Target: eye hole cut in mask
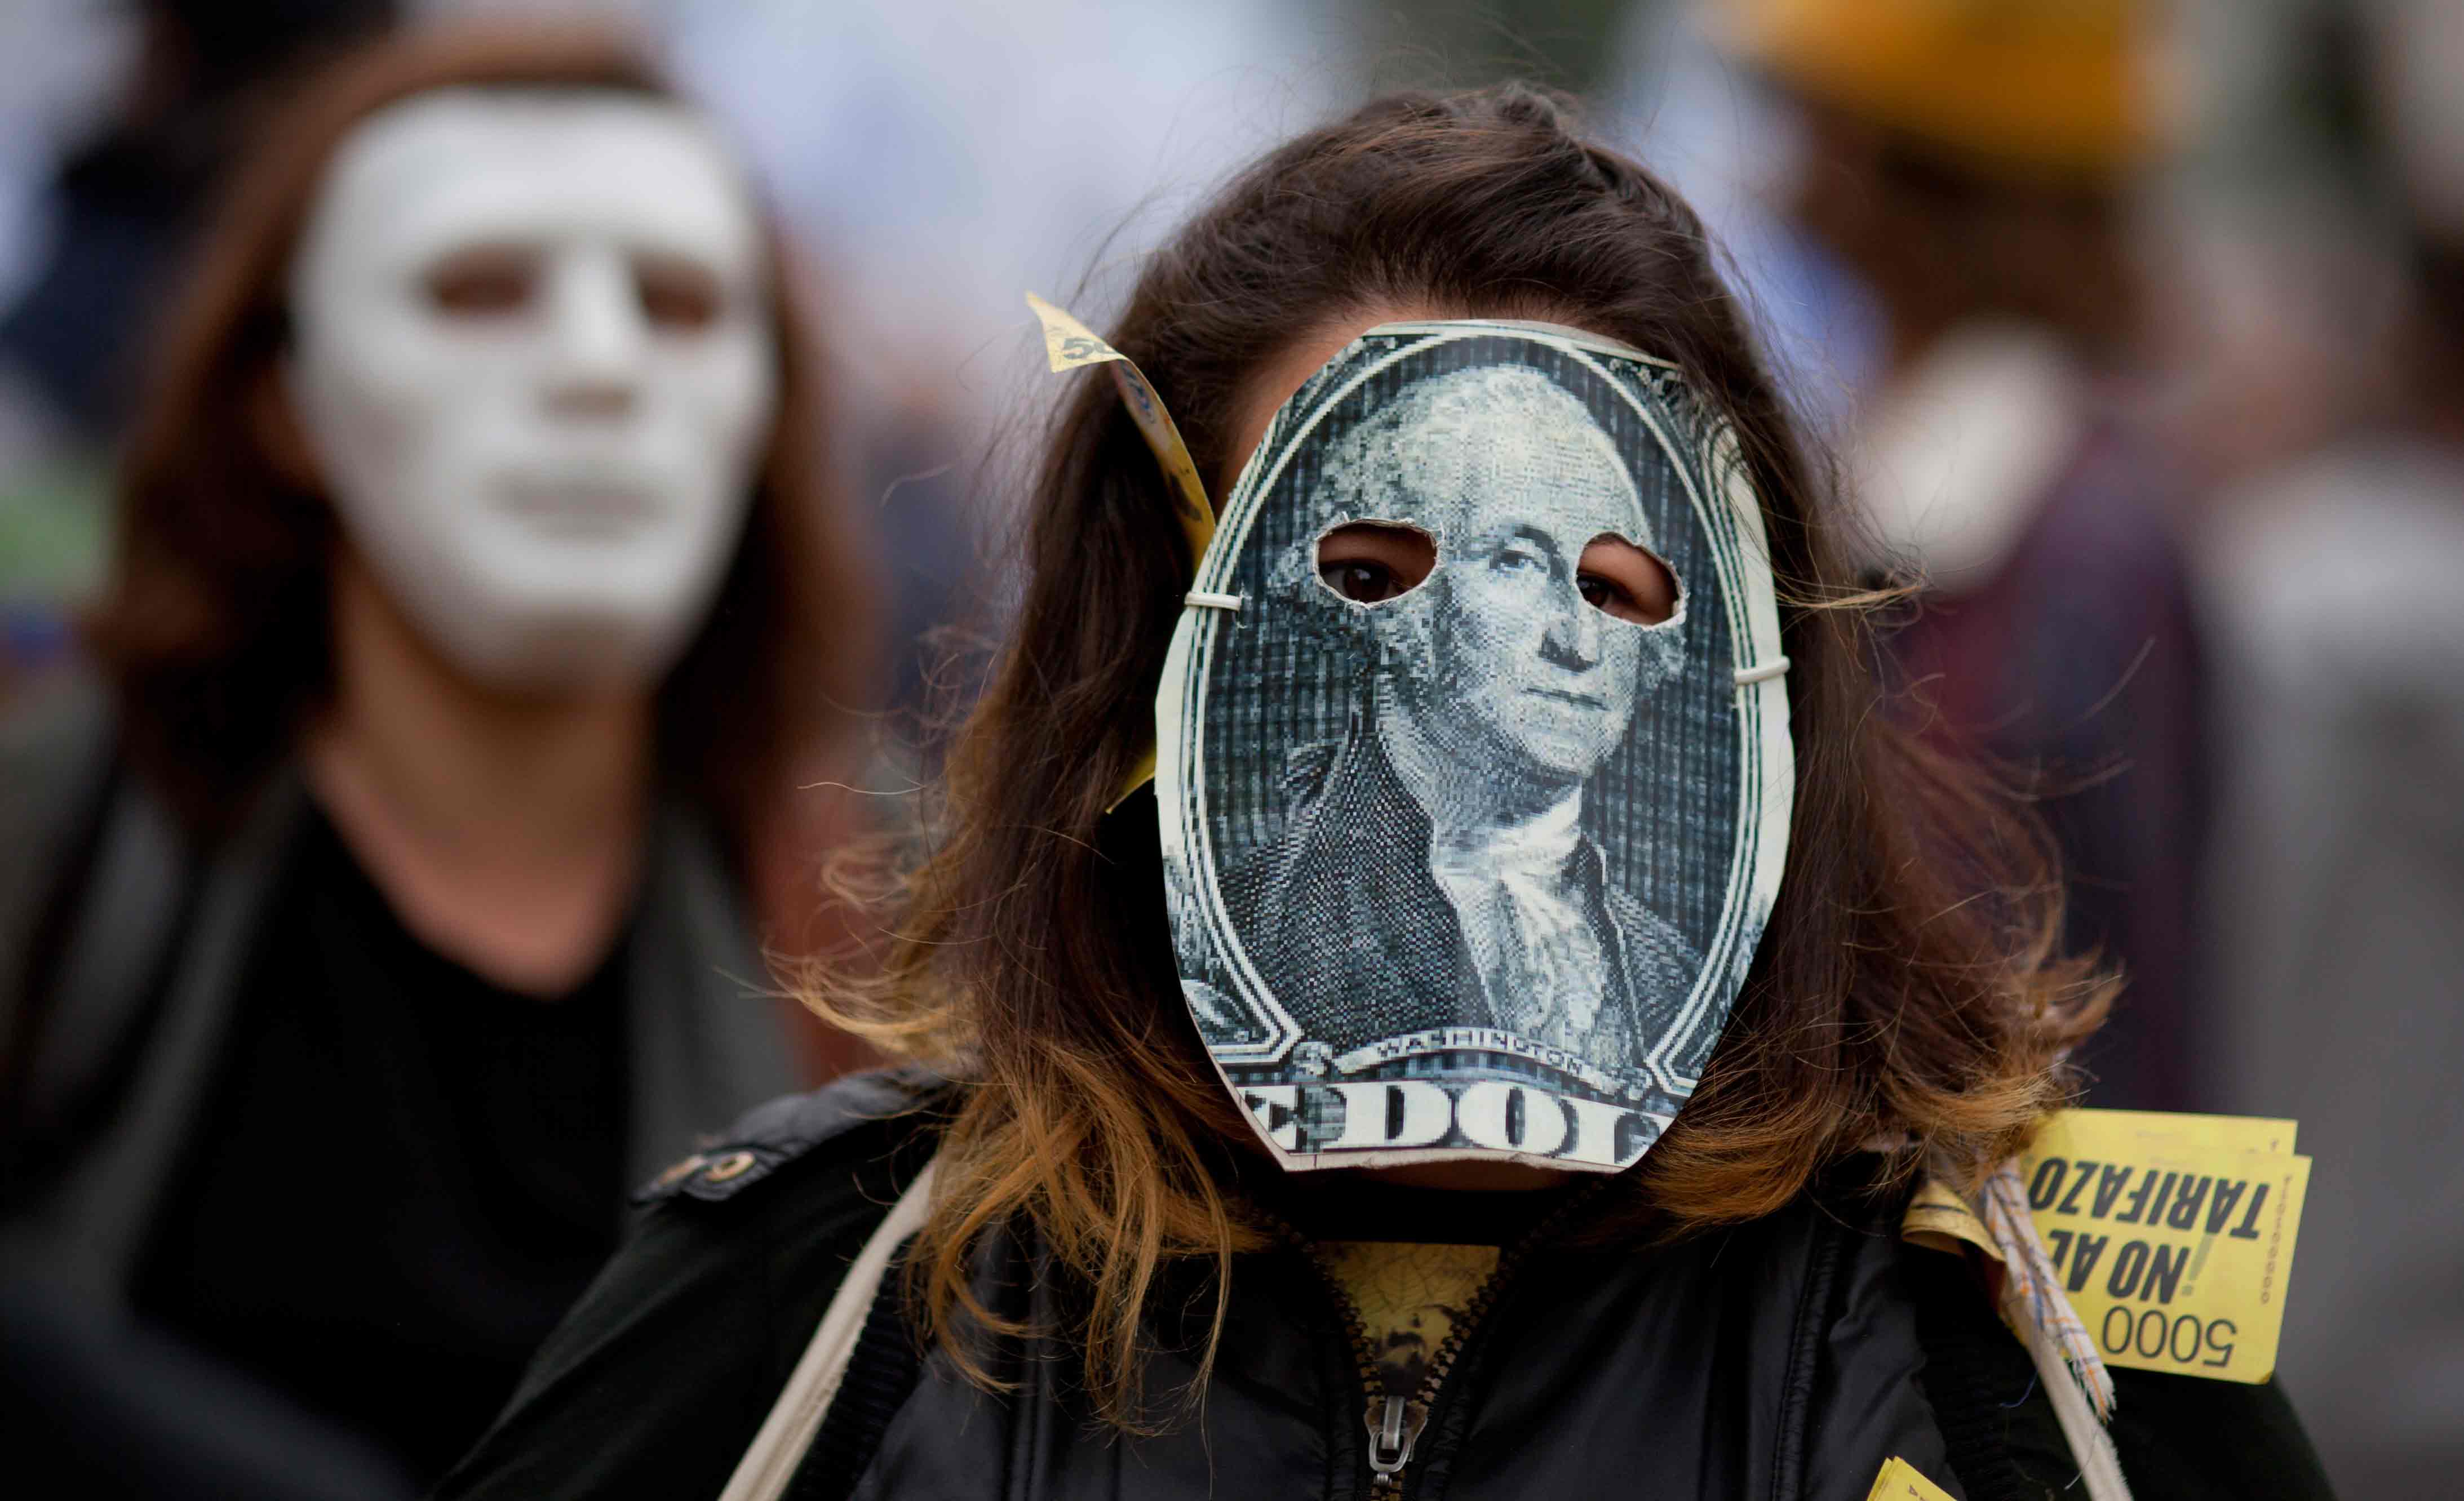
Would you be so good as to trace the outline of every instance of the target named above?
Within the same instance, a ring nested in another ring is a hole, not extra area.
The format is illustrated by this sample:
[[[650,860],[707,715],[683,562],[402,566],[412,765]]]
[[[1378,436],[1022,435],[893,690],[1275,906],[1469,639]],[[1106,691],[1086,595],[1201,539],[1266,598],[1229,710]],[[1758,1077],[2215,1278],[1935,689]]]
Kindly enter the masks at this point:
[[[1317,551],[1318,576],[1331,591],[1357,604],[1374,604],[1404,594],[1423,581],[1436,564],[1435,543],[1419,529],[1393,523],[1369,521],[1338,526],[1320,538]],[[1678,588],[1664,562],[1623,538],[1604,533],[1588,543],[1577,561],[1576,585],[1584,600],[1615,618],[1638,624],[1662,624],[1675,611]]]
[[[777,354],[761,228],[734,164],[697,119],[675,105],[605,90],[474,86],[423,93],[368,116],[337,147],[290,268],[293,337],[284,381],[346,537],[423,635],[464,673],[494,688],[543,693],[646,686],[663,673],[700,625],[743,530],[759,454],[777,411]]]
[[[1794,782],[1778,622],[1759,509],[1729,434],[1664,360],[1547,324],[1445,321],[1378,327],[1340,352],[1284,405],[1225,501],[1175,635],[1156,706],[1156,798],[1177,960],[1189,1012],[1225,1083],[1276,1160],[1291,1169],[1506,1159],[1569,1170],[1617,1171],[1639,1159],[1689,1097],[1731,1011],[1778,888]]]
[[[537,249],[525,246],[478,246],[449,254],[425,278],[434,310],[447,317],[475,321],[539,316],[553,268]],[[641,315],[652,333],[690,333],[709,327],[721,314],[725,294],[713,271],[688,257],[637,252],[629,256],[627,268]]]
[[[1357,604],[1375,604],[1400,596],[1423,582],[1436,564],[1436,545],[1426,533],[1415,527],[1380,522],[1355,522],[1332,529],[1319,539],[1316,554],[1319,578],[1337,595]]]

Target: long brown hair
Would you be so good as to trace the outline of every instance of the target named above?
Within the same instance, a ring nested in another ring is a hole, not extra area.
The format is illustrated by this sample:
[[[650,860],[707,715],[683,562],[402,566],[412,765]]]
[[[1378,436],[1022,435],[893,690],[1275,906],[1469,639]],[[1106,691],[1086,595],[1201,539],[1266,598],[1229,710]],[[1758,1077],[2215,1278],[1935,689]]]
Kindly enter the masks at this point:
[[[116,691],[124,753],[198,833],[228,826],[330,689],[328,577],[338,530],[328,499],[292,475],[263,441],[255,410],[289,337],[286,273],[331,155],[361,120],[394,101],[448,87],[546,87],[614,91],[671,100],[674,92],[625,38],[594,28],[530,26],[451,27],[375,44],[337,62],[274,116],[217,219],[153,362],[153,381],[120,473],[118,554],[102,598],[87,620],[87,638]],[[825,738],[867,696],[873,673],[872,585],[839,506],[824,446],[818,353],[778,235],[770,232],[781,410],[760,463],[748,523],[710,617],[659,690],[657,761],[670,791],[715,811],[740,846],[753,816],[779,800],[783,759]]]
[[[1242,383],[1299,337],[1365,306],[1412,304],[1571,323],[1673,359],[1737,433],[1760,496],[1781,591],[1798,781],[1787,878],[1732,1020],[1693,1099],[1625,1184],[1628,1225],[1672,1234],[1771,1213],[1825,1164],[1880,1140],[1908,1146],[1894,1160],[1972,1181],[2010,1155],[2070,1087],[2058,1059],[2100,1018],[2109,988],[2084,964],[2054,955],[2059,900],[2040,837],[1977,779],[1937,759],[1880,711],[1873,640],[1823,526],[1829,501],[1752,347],[1695,216],[1644,168],[1576,135],[1560,101],[1512,85],[1456,97],[1391,97],[1279,148],[1236,180],[1148,264],[1111,338],[1153,379],[1205,473],[1222,476]],[[966,1329],[998,1323],[968,1291],[969,1250],[999,1225],[1023,1215],[1091,1291],[1082,1340],[1090,1387],[1114,1422],[1136,1420],[1142,1306],[1167,1258],[1214,1257],[1221,1290],[1234,1251],[1260,1242],[1209,1167],[1246,1129],[1199,1045],[1179,1002],[1157,871],[1108,856],[1104,813],[1152,731],[1152,700],[1192,566],[1162,479],[1108,382],[1088,381],[1059,413],[1024,530],[1027,580],[1015,634],[950,753],[943,840],[908,877],[878,975],[816,988],[825,1014],[964,1081],[916,1260],[928,1320],[979,1378]]]

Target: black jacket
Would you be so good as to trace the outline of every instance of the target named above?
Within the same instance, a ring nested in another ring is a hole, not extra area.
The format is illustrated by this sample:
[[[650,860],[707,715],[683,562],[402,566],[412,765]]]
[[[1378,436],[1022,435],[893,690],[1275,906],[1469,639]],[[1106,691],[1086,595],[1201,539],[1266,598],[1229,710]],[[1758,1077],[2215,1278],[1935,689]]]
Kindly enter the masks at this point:
[[[201,854],[159,799],[119,763],[113,721],[96,685],[81,681],[0,725],[0,1277],[28,1278],[107,1308],[121,1305],[212,1080],[275,880],[311,807],[295,773],[277,773],[230,838]],[[763,969],[712,829],[684,808],[663,808],[651,832],[641,907],[626,957],[632,1090],[627,1160],[644,1176],[748,1104],[794,1084],[780,1007],[751,988]]]
[[[1601,1251],[1542,1244],[1522,1258],[1453,1369],[1406,1472],[1404,1496],[1865,1498],[1882,1461],[1897,1454],[1967,1501],[2063,1496],[2076,1472],[2030,1362],[1957,1259],[1899,1242],[1897,1197],[1815,1193],[1764,1221],[1652,1249]],[[505,1416],[438,1492],[448,1498],[706,1496],[717,1493],[784,1383],[849,1262],[933,1148],[936,1096],[892,1075],[869,1075],[766,1107],[661,1186],[640,1231],[544,1348]],[[1331,1299],[1298,1250],[1239,1259],[1217,1367],[1202,1407],[1155,1435],[1121,1438],[1092,1426],[1067,1347],[998,1344],[992,1365],[1015,1388],[993,1395],[962,1381],[937,1350],[921,1350],[886,1293],[791,1495],[840,1498],[1372,1497],[1365,1393]],[[2113,1431],[2138,1497],[2319,1497],[2330,1492],[2279,1390],[2117,1370],[2121,1403]],[[979,1285],[1005,1313],[1067,1316],[1067,1297],[1024,1233],[987,1254]],[[1155,1298],[1153,1390],[1184,1379],[1201,1325],[1171,1286]]]

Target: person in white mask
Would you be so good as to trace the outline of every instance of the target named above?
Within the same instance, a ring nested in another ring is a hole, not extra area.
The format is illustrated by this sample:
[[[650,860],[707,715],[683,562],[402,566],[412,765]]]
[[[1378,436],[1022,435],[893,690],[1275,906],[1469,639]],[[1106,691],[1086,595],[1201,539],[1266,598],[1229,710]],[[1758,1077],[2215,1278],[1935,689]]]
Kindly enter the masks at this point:
[[[804,333],[786,297],[775,237],[728,148],[622,45],[592,33],[445,32],[385,45],[338,66],[273,125],[205,254],[128,455],[117,563],[92,624],[103,691],[77,690],[11,729],[10,846],[41,852],[0,896],[8,1274],[123,1310],[372,1445],[411,1487],[431,1482],[504,1401],[526,1355],[616,1244],[626,1191],[744,1106],[794,1083],[793,1043],[740,907],[756,797],[775,810],[868,690],[869,589],[827,491]]]

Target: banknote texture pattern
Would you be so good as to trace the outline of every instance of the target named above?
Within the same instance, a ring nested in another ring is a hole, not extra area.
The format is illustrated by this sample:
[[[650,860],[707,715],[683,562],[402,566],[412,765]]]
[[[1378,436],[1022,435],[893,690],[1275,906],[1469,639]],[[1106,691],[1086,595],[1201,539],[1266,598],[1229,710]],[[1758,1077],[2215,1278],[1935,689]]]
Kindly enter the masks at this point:
[[[1773,592],[1759,513],[1731,440],[1663,361],[1540,324],[1388,324],[1350,345],[1286,402],[1225,501],[1192,599],[1238,599],[1237,610],[1193,603],[1178,624],[1157,701],[1157,802],[1178,971],[1200,1037],[1263,1137],[1295,1168],[1490,1156],[1615,1171],[1644,1152],[1692,1091],[1732,1007],[1778,888],[1793,774],[1783,677]],[[1361,522],[1425,533],[1437,559],[1425,581],[1372,603],[1343,597],[1320,575],[1320,538]],[[1589,600],[1579,564],[1596,538],[1621,538],[1663,564],[1676,595],[1665,620],[1617,619]]]

